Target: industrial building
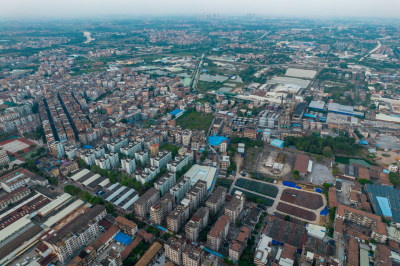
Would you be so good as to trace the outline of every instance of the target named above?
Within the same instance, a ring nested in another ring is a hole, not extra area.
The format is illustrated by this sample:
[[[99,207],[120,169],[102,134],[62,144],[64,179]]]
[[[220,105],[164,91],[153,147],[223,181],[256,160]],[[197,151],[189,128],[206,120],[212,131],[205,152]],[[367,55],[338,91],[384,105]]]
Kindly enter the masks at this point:
[[[184,174],[185,177],[189,177],[191,182],[192,186],[199,180],[202,180],[207,182],[207,190],[208,194],[211,191],[215,181],[217,169],[214,167],[206,166],[202,166],[195,164]]]

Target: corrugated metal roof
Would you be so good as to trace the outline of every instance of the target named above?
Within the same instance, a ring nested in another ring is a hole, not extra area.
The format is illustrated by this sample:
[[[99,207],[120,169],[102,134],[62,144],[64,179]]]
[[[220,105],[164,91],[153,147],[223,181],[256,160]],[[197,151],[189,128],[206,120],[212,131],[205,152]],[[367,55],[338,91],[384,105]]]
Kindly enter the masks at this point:
[[[388,198],[377,196],[376,198],[378,202],[378,203],[383,215],[387,217],[391,217],[393,216],[392,213],[389,202]]]

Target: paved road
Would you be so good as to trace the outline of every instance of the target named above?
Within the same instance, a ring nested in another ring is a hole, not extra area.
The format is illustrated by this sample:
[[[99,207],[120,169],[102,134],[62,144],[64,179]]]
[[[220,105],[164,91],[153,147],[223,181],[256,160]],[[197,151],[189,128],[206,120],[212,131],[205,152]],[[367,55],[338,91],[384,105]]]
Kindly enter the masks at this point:
[[[200,74],[200,69],[203,63],[205,55],[205,53],[203,53],[200,60],[198,65],[194,73],[192,81],[192,88],[195,92],[197,89],[197,85]]]
[[[381,48],[381,43],[378,39],[378,43],[376,47],[369,52],[359,60],[361,62],[362,61],[367,57],[376,51]]]

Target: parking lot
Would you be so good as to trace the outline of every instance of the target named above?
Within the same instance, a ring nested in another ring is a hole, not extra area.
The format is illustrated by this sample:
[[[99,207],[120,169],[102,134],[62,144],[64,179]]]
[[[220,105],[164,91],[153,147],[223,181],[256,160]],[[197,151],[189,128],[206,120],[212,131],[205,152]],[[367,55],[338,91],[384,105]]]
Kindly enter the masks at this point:
[[[323,183],[334,183],[335,179],[330,168],[324,164],[322,163],[316,162],[314,161],[313,169],[311,173],[306,177],[308,178],[307,182],[315,185],[322,186]]]

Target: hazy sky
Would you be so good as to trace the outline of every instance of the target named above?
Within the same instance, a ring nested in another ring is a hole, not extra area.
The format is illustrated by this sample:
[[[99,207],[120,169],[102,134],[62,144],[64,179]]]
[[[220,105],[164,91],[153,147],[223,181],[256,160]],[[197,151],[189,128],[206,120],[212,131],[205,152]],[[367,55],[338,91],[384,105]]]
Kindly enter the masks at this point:
[[[338,17],[379,17],[400,18],[400,0],[106,0],[0,0],[0,19],[15,18],[52,18],[56,17],[65,18],[76,18],[95,17],[107,15],[130,15],[134,16],[147,15],[187,15],[210,14],[243,15],[249,13],[254,13],[258,15],[317,17],[331,16]]]

